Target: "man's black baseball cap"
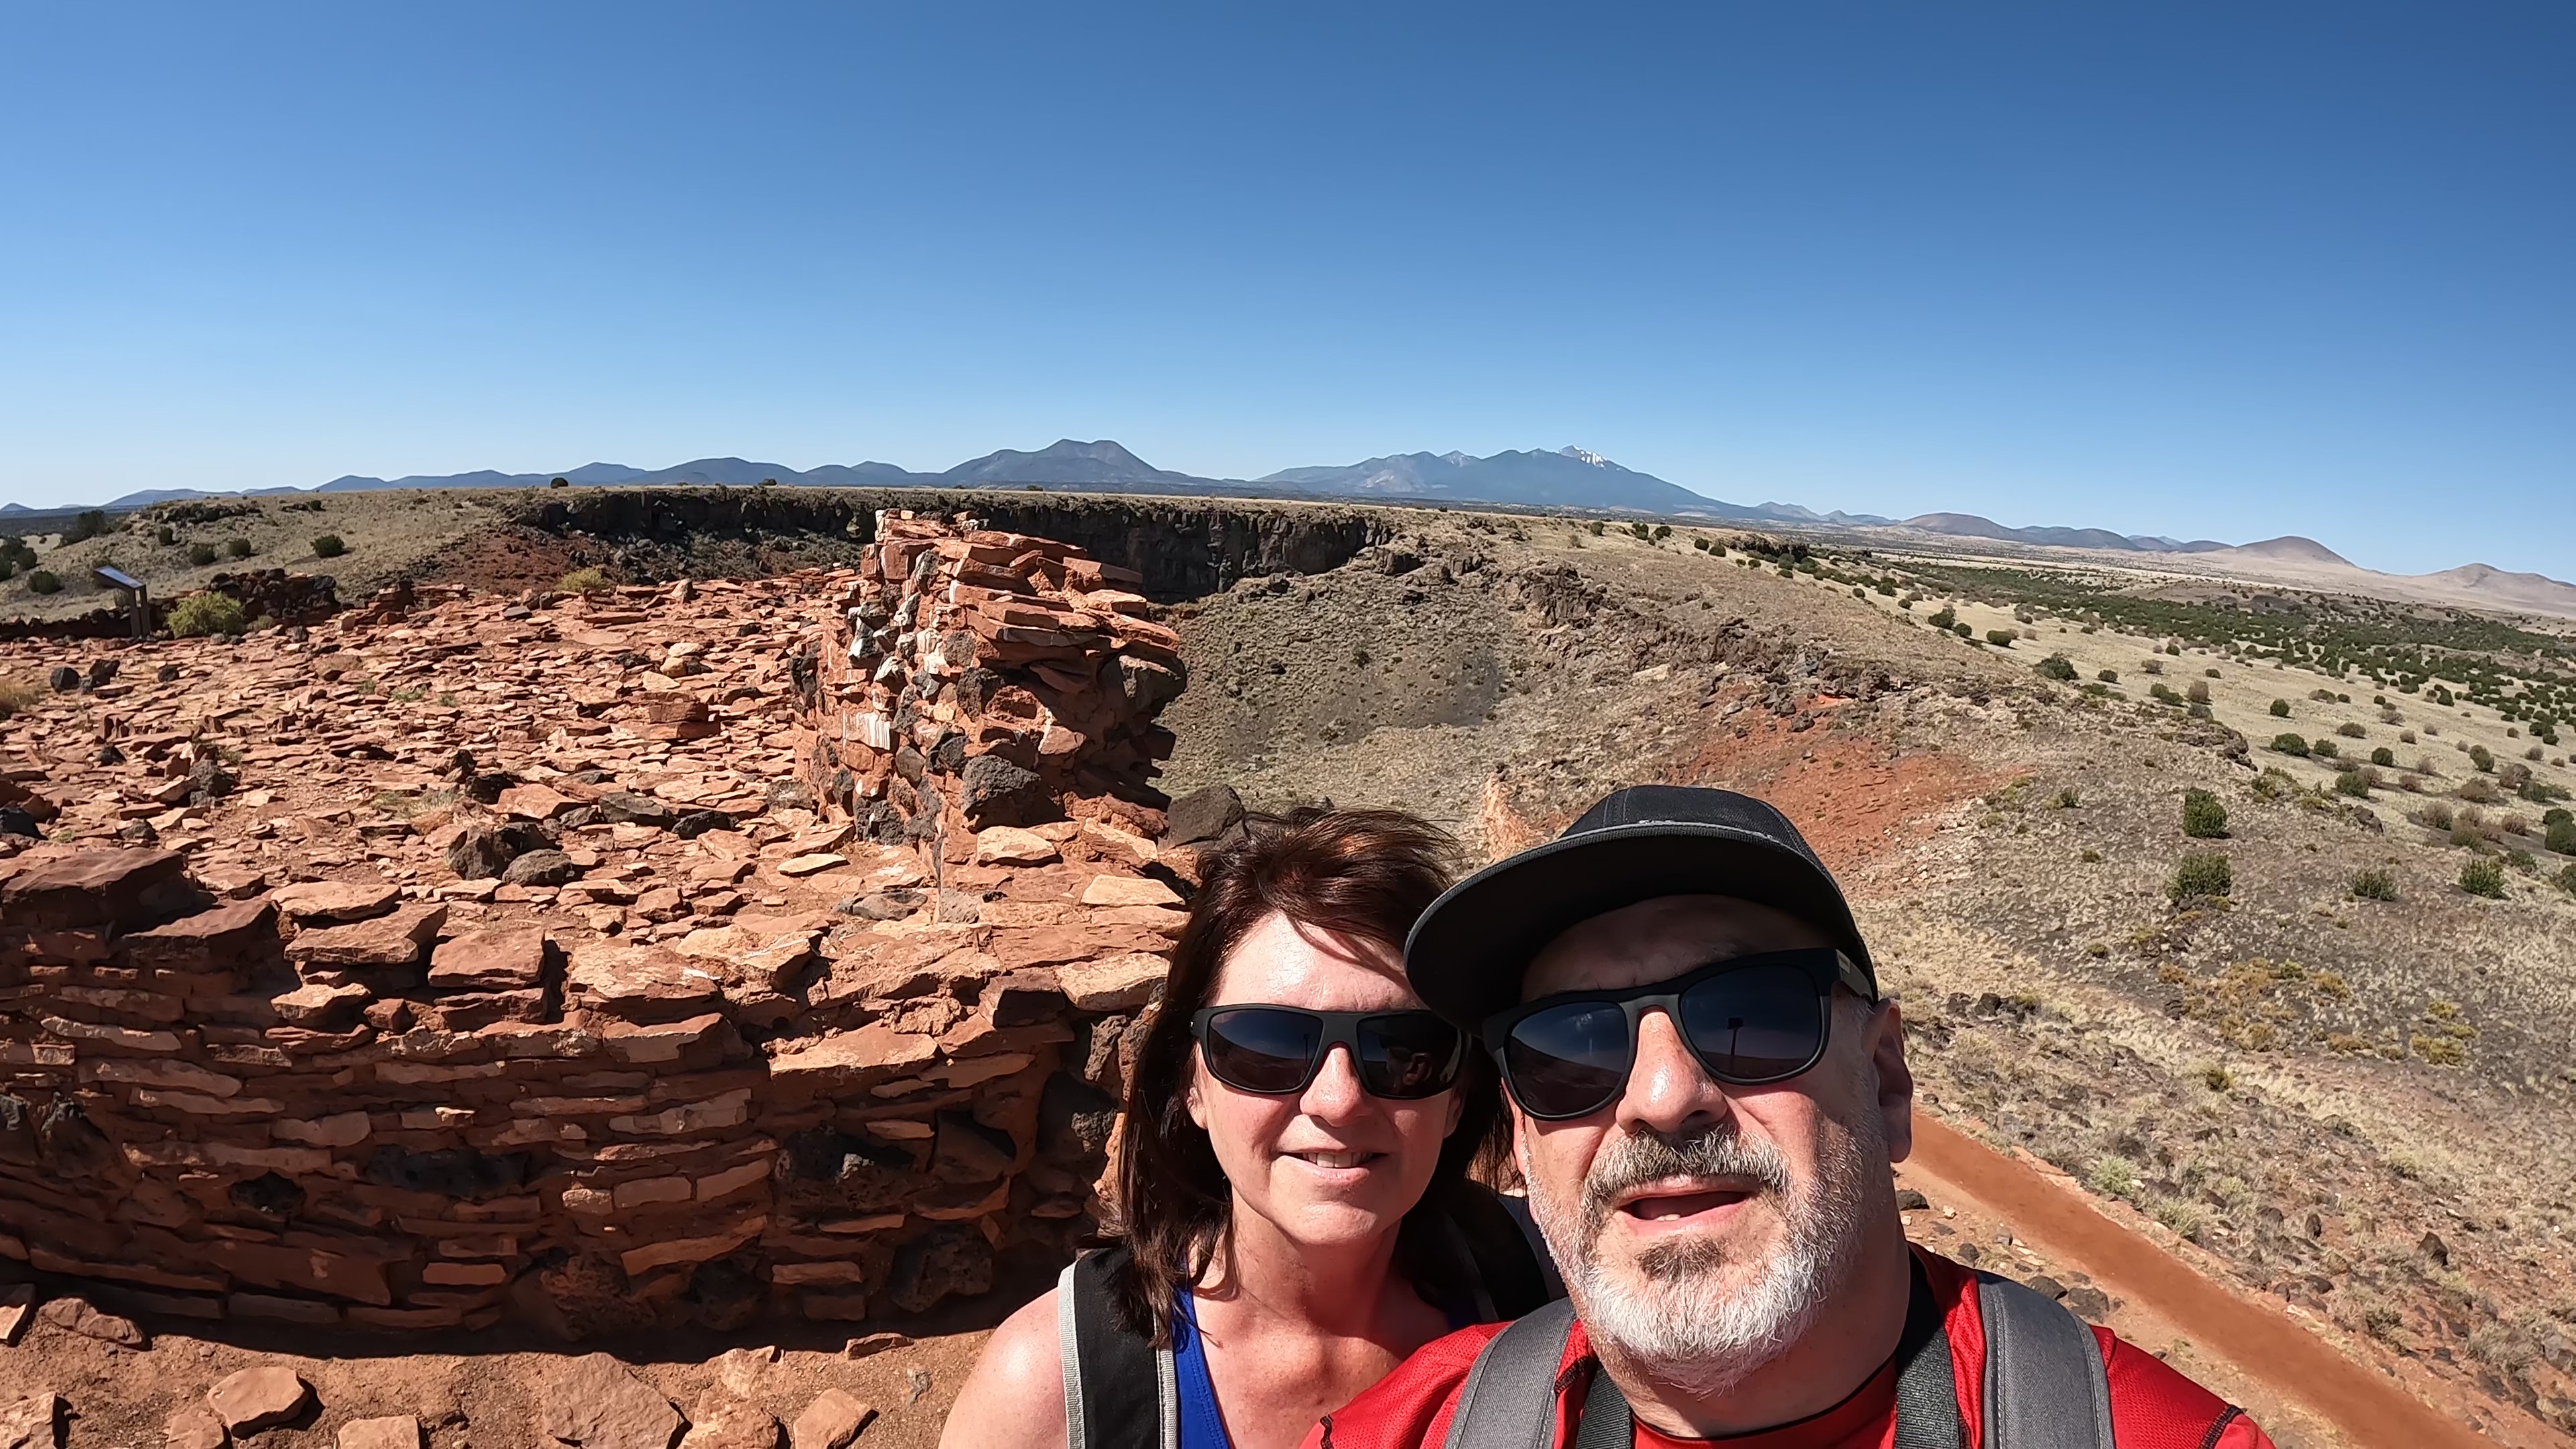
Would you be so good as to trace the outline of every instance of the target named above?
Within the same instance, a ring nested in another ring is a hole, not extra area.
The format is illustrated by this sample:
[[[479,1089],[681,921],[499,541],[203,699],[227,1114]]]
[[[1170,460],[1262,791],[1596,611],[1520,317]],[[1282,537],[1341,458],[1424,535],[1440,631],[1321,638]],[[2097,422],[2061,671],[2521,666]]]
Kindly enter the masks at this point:
[[[1484,868],[1445,892],[1414,925],[1406,945],[1405,968],[1413,989],[1431,1009],[1472,1034],[1494,1013],[1517,1004],[1527,965],[1548,942],[1581,921],[1656,897],[1696,894],[1728,895],[1778,909],[1817,928],[1875,983],[1874,967],[1838,885],[1793,825],[1777,809],[1757,798],[1722,789],[1651,785],[1622,789],[1601,800],[1555,839]]]

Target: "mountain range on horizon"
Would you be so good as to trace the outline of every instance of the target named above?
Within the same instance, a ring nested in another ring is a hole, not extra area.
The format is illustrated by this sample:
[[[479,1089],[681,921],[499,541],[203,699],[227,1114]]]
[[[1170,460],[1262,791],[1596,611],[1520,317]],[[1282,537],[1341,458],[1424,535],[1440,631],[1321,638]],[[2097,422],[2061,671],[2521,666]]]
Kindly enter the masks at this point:
[[[2011,527],[1972,513],[1937,512],[1901,519],[1768,502],[1744,506],[1701,493],[1578,448],[1508,451],[1480,458],[1462,452],[1393,454],[1345,465],[1290,468],[1248,480],[1208,478],[1154,467],[1114,440],[1061,440],[1037,451],[1000,450],[930,474],[875,460],[802,470],[735,457],[702,458],[657,470],[597,461],[558,473],[476,472],[384,478],[347,474],[311,489],[283,486],[224,493],[186,488],[142,490],[97,506],[115,511],[188,498],[451,488],[480,489],[547,487],[559,477],[570,486],[756,486],[1054,487],[1087,492],[1269,497],[1637,512],[1659,517],[1899,530],[2047,547],[2200,555],[2210,563],[2239,563],[2303,575],[2354,574],[2467,593],[2507,607],[2576,614],[2576,584],[2476,563],[2427,575],[2384,575],[2360,568],[2314,540],[2293,536],[2240,545],[2065,526]],[[0,522],[14,515],[68,512],[0,504]]]

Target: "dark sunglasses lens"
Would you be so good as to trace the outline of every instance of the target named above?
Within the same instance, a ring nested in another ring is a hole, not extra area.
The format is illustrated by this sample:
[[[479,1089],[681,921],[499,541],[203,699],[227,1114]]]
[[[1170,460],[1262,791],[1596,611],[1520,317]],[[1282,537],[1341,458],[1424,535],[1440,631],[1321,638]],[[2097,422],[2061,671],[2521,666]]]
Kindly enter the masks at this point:
[[[1812,1064],[1823,1042],[1826,1000],[1812,977],[1795,967],[1771,965],[1724,973],[1694,985],[1680,997],[1680,1025],[1688,1043],[1718,1079],[1738,1084],[1777,1081],[1796,1074]]]
[[[1625,1012],[1618,1004],[1572,1002],[1523,1017],[1511,1030],[1504,1043],[1503,1066],[1522,1109],[1542,1118],[1578,1117],[1598,1109],[1618,1095],[1631,1065],[1631,1046]]]
[[[1209,1071],[1223,1083],[1245,1091],[1275,1094],[1300,1090],[1311,1076],[1321,1024],[1302,1014],[1270,1008],[1253,1007],[1219,1012],[1209,1018],[1201,1050]]]
[[[1463,1054],[1461,1033],[1437,1016],[1424,1011],[1365,1018],[1357,1031],[1361,1085],[1374,1096],[1391,1099],[1414,1099],[1437,1094],[1453,1083]]]

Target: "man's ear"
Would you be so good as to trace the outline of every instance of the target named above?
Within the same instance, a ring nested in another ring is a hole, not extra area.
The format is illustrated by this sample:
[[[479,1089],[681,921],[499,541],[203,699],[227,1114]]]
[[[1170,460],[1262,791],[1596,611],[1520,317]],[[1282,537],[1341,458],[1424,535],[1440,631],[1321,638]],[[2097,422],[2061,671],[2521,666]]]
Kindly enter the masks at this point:
[[[1904,1022],[1896,1001],[1884,1000],[1872,1008],[1869,1030],[1871,1046],[1871,1079],[1875,1084],[1875,1108],[1880,1114],[1890,1163],[1902,1162],[1910,1155],[1912,1143],[1911,1111],[1915,1084],[1905,1055]]]

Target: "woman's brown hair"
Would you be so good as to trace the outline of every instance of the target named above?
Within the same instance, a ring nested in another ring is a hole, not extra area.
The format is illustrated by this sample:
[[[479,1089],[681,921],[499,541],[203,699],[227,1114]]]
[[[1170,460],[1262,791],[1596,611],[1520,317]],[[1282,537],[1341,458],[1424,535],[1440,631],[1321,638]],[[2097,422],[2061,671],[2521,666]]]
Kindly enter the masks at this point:
[[[1132,1255],[1114,1281],[1116,1305],[1128,1328],[1167,1348],[1177,1291],[1201,1284],[1230,1226],[1231,1190],[1205,1130],[1192,1121],[1186,1104],[1195,1048],[1190,1019],[1207,1003],[1226,957],[1257,925],[1275,913],[1309,929],[1380,945],[1399,955],[1411,925],[1451,882],[1459,856],[1455,841],[1432,825],[1403,811],[1309,808],[1278,816],[1248,816],[1243,833],[1201,859],[1202,883],[1127,1087],[1121,1130],[1116,1224]],[[1463,1109],[1422,1199],[1399,1228],[1395,1265],[1428,1301],[1443,1307],[1473,1301],[1474,1284],[1454,1282],[1454,1259],[1433,1247],[1439,1203],[1475,1169],[1509,1157],[1509,1124],[1492,1067],[1482,1053],[1470,1048],[1456,1084]]]

